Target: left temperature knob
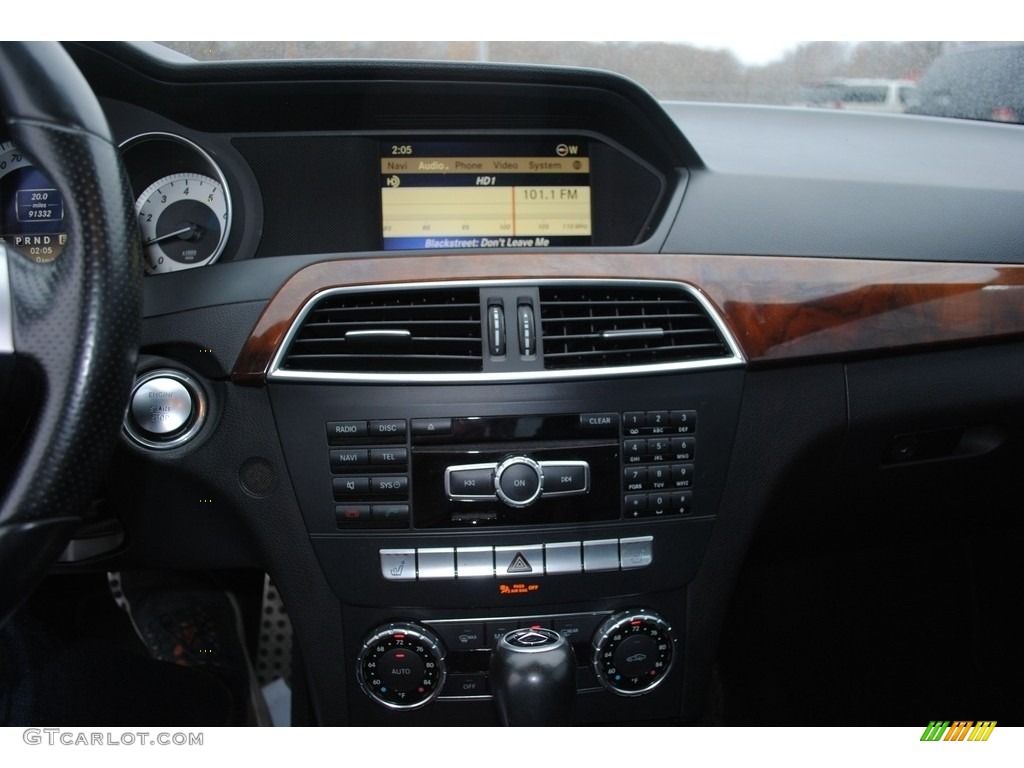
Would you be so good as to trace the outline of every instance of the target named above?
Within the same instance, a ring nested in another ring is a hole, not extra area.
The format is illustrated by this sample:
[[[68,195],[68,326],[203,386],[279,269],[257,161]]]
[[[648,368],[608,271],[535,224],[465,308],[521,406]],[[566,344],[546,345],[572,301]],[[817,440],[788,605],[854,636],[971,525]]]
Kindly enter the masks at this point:
[[[393,709],[416,709],[429,703],[440,693],[445,681],[445,652],[440,640],[428,629],[412,623],[392,623],[378,628],[364,641],[357,658],[357,678],[364,692],[383,706]]]

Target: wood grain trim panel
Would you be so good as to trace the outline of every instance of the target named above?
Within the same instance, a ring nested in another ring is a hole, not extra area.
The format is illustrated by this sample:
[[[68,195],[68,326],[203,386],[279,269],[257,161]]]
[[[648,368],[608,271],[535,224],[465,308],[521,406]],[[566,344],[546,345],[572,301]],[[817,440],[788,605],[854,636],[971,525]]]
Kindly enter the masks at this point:
[[[306,300],[325,288],[423,281],[556,278],[563,279],[651,279],[687,282],[703,292],[722,314],[748,360],[753,363],[796,361],[805,358],[866,353],[1024,334],[1024,266],[815,258],[602,253],[578,254],[528,253],[472,254],[370,257],[317,263],[300,270],[288,279],[266,307],[234,366],[233,378],[237,383],[261,384],[277,348]]]

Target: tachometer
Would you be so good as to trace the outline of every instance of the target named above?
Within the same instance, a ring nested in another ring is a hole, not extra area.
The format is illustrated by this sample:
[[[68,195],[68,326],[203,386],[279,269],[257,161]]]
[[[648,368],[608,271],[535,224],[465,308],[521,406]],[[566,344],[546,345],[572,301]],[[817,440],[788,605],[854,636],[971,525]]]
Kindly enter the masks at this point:
[[[206,265],[216,260],[224,250],[230,225],[229,203],[222,184],[209,176],[193,173],[177,173],[159,179],[151,184],[139,197],[136,204],[142,238],[145,270],[149,273],[162,273]]]
[[[67,228],[64,219],[63,196],[42,172],[35,168],[11,142],[0,142],[0,237],[9,249],[16,251],[39,263],[51,262],[59,256],[67,244]]]

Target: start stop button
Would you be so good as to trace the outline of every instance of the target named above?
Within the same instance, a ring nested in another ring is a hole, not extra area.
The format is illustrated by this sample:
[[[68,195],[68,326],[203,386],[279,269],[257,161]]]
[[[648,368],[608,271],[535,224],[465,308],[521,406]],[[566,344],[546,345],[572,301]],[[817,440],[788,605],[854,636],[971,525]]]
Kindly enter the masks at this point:
[[[186,442],[196,434],[205,416],[205,403],[202,396],[202,390],[192,378],[178,371],[168,370],[149,371],[139,377],[132,392],[124,423],[125,431],[135,442],[146,447],[161,449],[176,447]]]

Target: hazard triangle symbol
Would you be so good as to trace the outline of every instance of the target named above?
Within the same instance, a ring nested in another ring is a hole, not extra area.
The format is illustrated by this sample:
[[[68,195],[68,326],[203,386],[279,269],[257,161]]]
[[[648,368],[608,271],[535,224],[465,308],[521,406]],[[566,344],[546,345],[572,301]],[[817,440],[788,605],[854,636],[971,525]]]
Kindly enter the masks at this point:
[[[522,553],[518,552],[513,559],[507,570],[507,573],[529,573],[534,570]]]

